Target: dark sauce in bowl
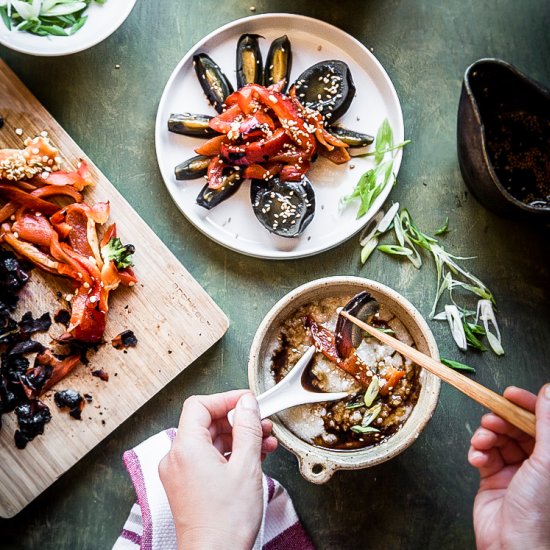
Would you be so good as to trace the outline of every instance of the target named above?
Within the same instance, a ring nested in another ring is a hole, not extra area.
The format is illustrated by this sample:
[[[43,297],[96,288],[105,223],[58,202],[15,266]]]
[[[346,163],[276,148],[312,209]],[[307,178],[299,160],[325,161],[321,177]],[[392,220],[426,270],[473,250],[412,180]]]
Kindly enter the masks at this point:
[[[496,113],[486,122],[486,136],[489,155],[497,176],[507,191],[517,199],[528,205],[541,208],[550,208],[550,119],[541,114],[519,110]]]
[[[380,404],[381,410],[378,417],[373,418],[372,427],[379,431],[364,433],[357,433],[350,428],[361,425],[361,421],[368,409],[363,400],[366,388],[356,383],[348,398],[338,401],[312,405],[310,412],[303,411],[307,415],[299,420],[293,419],[285,412],[280,415],[280,419],[285,426],[302,439],[318,447],[341,451],[352,451],[380,444],[399,430],[410,414],[418,400],[421,384],[419,377],[420,369],[415,365],[401,366],[407,373],[398,383],[395,388],[390,387],[389,391],[378,395],[374,404]],[[307,327],[306,317],[311,315],[319,322],[332,326],[337,307],[341,307],[349,301],[350,296],[331,296],[316,302],[309,303],[301,307],[286,319],[279,331],[276,344],[273,348],[269,358],[269,369],[274,381],[278,383],[296,363],[306,348],[313,343]],[[336,391],[348,391],[347,389],[326,387],[329,384],[326,371],[322,369],[315,374],[315,365],[319,365],[318,361],[327,361],[319,351],[302,376],[302,386],[311,392]],[[303,423],[312,423],[321,422],[322,428],[317,436],[309,435],[305,437],[302,431]],[[387,367],[384,359],[379,358],[375,363],[364,365],[376,376],[383,377],[379,370],[384,371]],[[391,324],[396,317],[392,317],[389,323],[379,318],[373,319],[372,324],[380,329],[391,330]],[[339,367],[332,365],[333,375],[338,377]],[[349,376],[341,371],[343,378]],[[311,406],[302,404],[301,408]],[[399,354],[393,353],[385,357]]]
[[[487,159],[504,191],[514,199],[533,209],[542,210],[550,209],[550,92],[529,79],[512,66],[502,61],[488,59],[478,61],[468,69],[465,78],[470,88],[470,97],[477,109],[484,137]],[[476,181],[476,186],[484,183]]]

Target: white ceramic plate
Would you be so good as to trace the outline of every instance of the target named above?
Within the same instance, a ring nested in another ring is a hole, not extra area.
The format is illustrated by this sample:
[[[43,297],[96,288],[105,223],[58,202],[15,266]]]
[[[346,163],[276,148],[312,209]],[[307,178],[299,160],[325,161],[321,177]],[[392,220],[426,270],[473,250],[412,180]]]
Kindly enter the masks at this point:
[[[37,56],[58,56],[76,53],[96,45],[116,31],[129,15],[135,4],[136,0],[108,0],[102,5],[93,1],[84,14],[89,16],[84,26],[71,36],[49,36],[43,37],[24,32],[13,30],[9,31],[4,22],[0,20],[0,43],[9,48],[24,53]]]
[[[293,58],[291,80],[295,80],[305,69],[320,61],[332,59],[342,60],[349,65],[357,90],[357,94],[349,110],[338,122],[349,128],[374,135],[384,118],[388,118],[393,129],[395,143],[402,141],[404,134],[402,112],[396,92],[386,72],[370,51],[355,39],[341,30],[319,20],[291,14],[269,14],[250,17],[233,22],[211,33],[190,50],[176,67],[166,85],[159,105],[156,122],[156,152],[162,176],[174,201],[190,222],[211,239],[233,250],[252,256],[270,259],[288,259],[312,255],[334,247],[358,232],[381,207],[392,187],[392,180],[374,203],[365,217],[356,220],[357,205],[353,204],[342,210],[338,207],[340,198],[351,192],[362,173],[372,167],[373,159],[354,159],[348,164],[338,166],[323,158],[316,161],[308,174],[316,193],[316,212],[313,220],[299,238],[284,238],[269,233],[257,220],[251,206],[249,184],[246,180],[237,193],[209,211],[197,205],[195,199],[204,184],[204,179],[177,182],[174,175],[174,166],[195,155],[194,150],[203,140],[167,132],[167,121],[171,113],[191,112],[216,115],[214,109],[209,106],[196,77],[192,64],[192,56],[198,52],[205,52],[215,60],[235,86],[235,55],[237,41],[242,33],[257,33],[266,39],[260,42],[264,60],[272,40],[286,33],[291,41]],[[394,165],[396,175],[402,160],[399,152]]]

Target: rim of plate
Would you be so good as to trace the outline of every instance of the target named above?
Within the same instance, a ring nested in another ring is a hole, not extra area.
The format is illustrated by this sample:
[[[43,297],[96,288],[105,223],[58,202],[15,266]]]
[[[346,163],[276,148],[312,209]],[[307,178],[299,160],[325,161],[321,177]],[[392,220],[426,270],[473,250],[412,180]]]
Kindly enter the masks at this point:
[[[324,245],[320,245],[304,250],[293,250],[289,251],[272,249],[262,253],[236,246],[233,239],[219,237],[214,235],[192,219],[179,203],[168,181],[174,179],[173,172],[166,176],[161,163],[161,132],[167,132],[165,122],[160,117],[164,109],[174,81],[184,66],[192,56],[196,52],[207,42],[231,29],[253,21],[301,21],[306,29],[310,24],[336,35],[344,40],[350,41],[362,50],[376,67],[388,87],[398,120],[398,126],[392,128],[396,142],[401,143],[404,139],[404,124],[401,104],[392,81],[383,66],[369,49],[352,35],[329,23],[312,17],[287,13],[269,13],[239,18],[213,30],[190,48],[173,70],[163,90],[158,106],[155,124],[155,149],[160,172],[166,188],[177,207],[187,220],[197,229],[208,238],[226,248],[247,256],[271,260],[285,260],[309,257],[332,249],[347,241],[362,230],[382,207],[393,187],[401,165],[402,157],[402,149],[398,150],[394,158],[394,178],[389,181],[363,218],[361,224],[353,231],[337,241]]]
[[[86,12],[90,16],[86,24],[73,35],[69,36],[38,36],[27,33],[8,30],[4,23],[0,21],[0,43],[10,49],[22,53],[42,57],[54,57],[74,54],[93,47],[107,38],[117,30],[129,16],[137,0],[107,0],[106,4],[100,5],[93,3],[89,6]],[[97,23],[100,19],[101,24]]]

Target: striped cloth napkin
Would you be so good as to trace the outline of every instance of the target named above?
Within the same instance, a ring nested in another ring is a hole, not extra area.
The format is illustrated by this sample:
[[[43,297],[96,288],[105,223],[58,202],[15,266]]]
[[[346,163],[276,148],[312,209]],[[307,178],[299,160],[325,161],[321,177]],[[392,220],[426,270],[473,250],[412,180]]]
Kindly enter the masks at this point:
[[[177,550],[176,535],[171,512],[166,495],[158,474],[158,466],[161,460],[167,453],[176,434],[176,429],[169,429],[151,437],[133,449],[125,452],[123,456],[124,463],[129,473],[137,495],[137,503],[133,505],[129,516],[125,523],[121,534],[114,545],[113,550]],[[278,482],[264,475],[263,480],[263,516],[260,529],[253,550],[316,550],[299,521],[288,493]]]

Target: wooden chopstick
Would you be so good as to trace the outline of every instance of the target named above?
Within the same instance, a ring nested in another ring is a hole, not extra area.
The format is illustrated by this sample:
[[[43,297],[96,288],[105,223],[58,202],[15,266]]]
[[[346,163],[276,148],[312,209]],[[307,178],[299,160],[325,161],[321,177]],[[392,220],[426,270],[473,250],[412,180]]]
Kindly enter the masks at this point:
[[[520,407],[484,386],[459,373],[393,337],[367,324],[346,312],[342,311],[340,314],[372,336],[383,342],[428,371],[456,388],[467,395],[519,429],[534,437],[536,424],[534,414]]]

